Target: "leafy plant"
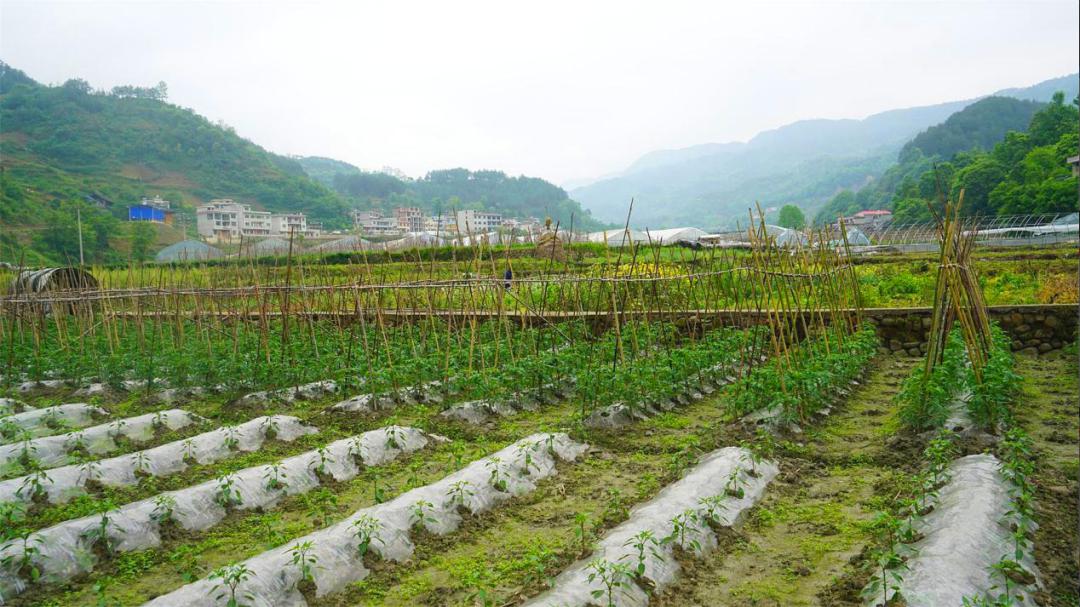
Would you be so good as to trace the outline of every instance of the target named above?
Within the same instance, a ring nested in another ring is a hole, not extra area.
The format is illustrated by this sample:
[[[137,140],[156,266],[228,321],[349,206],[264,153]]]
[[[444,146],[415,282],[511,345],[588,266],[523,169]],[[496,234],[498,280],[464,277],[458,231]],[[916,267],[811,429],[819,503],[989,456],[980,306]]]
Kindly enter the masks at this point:
[[[238,597],[238,587],[256,574],[245,565],[241,563],[222,567],[209,574],[208,579],[216,582],[210,591],[216,601],[226,600],[226,607],[246,607]],[[240,595],[244,600],[251,601],[255,600],[255,594],[248,592]]]
[[[288,486],[284,479],[287,477],[287,473],[282,469],[281,461],[265,466],[263,477],[266,488],[270,490],[283,490]]]
[[[177,503],[175,498],[171,495],[163,494],[154,497],[154,508],[149,517],[160,526],[174,520],[174,514]]]
[[[741,499],[744,497],[744,490],[741,484],[741,469],[737,467],[731,471],[725,484],[725,492],[729,495]]]
[[[140,451],[132,454],[132,460],[134,473],[138,476],[151,476],[151,463],[148,457],[144,451]]]
[[[46,484],[52,482],[45,470],[36,470],[25,477],[14,494],[21,499],[27,499],[36,503],[42,503],[47,501],[48,495]]]
[[[630,586],[632,574],[631,568],[627,564],[611,562],[604,559],[595,559],[586,566],[589,573],[587,580],[591,583],[596,581],[604,588],[591,591],[591,595],[595,599],[603,598],[606,602],[606,607],[615,607],[615,600],[618,592],[625,593]]]
[[[182,460],[189,465],[197,463],[197,459],[195,455],[195,447],[194,442],[191,438],[183,440],[182,445]]]
[[[305,582],[314,582],[314,572],[317,567],[317,557],[312,551],[314,547],[313,541],[298,542],[291,547],[288,552],[291,556],[291,564],[297,567],[300,573],[300,579],[298,583]]]
[[[692,538],[687,543],[687,533],[697,531],[698,512],[692,509],[687,509],[671,519],[672,532],[662,540],[664,544],[672,543],[685,550],[700,551],[701,547],[699,541]]]
[[[711,522],[719,524],[723,522],[720,514],[727,509],[723,501],[723,496],[717,495],[701,498],[699,501],[699,514],[702,521],[707,523]]]
[[[647,554],[663,562],[664,558],[657,549],[660,543],[656,538],[653,532],[649,530],[643,530],[625,541],[622,547],[628,547],[634,550],[632,571],[635,578],[642,578],[646,569],[645,562]]]
[[[590,519],[586,513],[577,512],[574,516],[574,532],[575,538],[579,546],[579,553],[585,553],[588,549],[591,535],[587,529]]]
[[[405,446],[404,435],[404,431],[400,426],[390,425],[385,429],[386,441],[386,449],[401,449]]]
[[[374,503],[379,504],[384,503],[386,499],[384,491],[382,487],[379,483],[380,479],[380,475],[376,472],[372,478],[372,495]]]
[[[0,502],[0,541],[5,541],[16,537],[19,526],[26,520],[27,508],[23,503],[17,502]]]
[[[455,481],[447,492],[448,501],[447,505],[454,508],[463,508],[467,509],[471,507],[472,498],[475,494],[469,481]]]
[[[88,546],[94,549],[99,549],[111,557],[115,553],[115,549],[118,542],[110,532],[110,528],[115,527],[110,512],[116,511],[106,510],[101,513],[96,525],[83,532],[82,539],[86,542]],[[115,530],[119,533],[123,531],[118,528]]]
[[[431,513],[434,509],[434,505],[426,500],[419,500],[411,506],[411,511],[410,524],[414,527],[426,527],[427,525],[436,523],[437,521]]]
[[[361,514],[350,526],[358,542],[357,553],[362,558],[368,553],[373,541],[386,545],[381,536],[382,523],[377,519],[367,514]]]
[[[277,438],[280,430],[280,423],[277,418],[277,416],[272,415],[266,417],[261,424],[261,429],[266,440],[273,440]]]
[[[221,506],[226,509],[237,506],[242,504],[242,496],[236,484],[236,477],[232,474],[227,474],[217,479],[218,484],[215,496],[215,501]]]
[[[330,477],[328,465],[335,462],[327,447],[323,446],[316,449],[315,458],[310,464],[310,467],[315,474],[321,477]]]
[[[14,575],[35,582],[40,578],[42,571],[35,562],[43,557],[40,547],[44,544],[44,539],[39,535],[30,532],[26,532],[6,542],[0,550],[4,555],[0,560],[0,565],[7,569]]]
[[[489,471],[489,484],[498,491],[502,492],[506,492],[508,488],[507,480],[501,468],[501,461],[499,457],[495,456],[491,456],[486,460],[485,465]]]
[[[239,443],[239,435],[238,428],[234,426],[224,426],[221,430],[224,435],[224,445],[228,450],[233,451],[237,450]]]
[[[887,605],[893,593],[899,592],[902,579],[902,573],[909,568],[901,555],[895,550],[894,545],[890,545],[871,551],[871,560],[875,566],[875,572],[870,582],[862,591],[863,598],[869,601],[879,601],[874,604]]]

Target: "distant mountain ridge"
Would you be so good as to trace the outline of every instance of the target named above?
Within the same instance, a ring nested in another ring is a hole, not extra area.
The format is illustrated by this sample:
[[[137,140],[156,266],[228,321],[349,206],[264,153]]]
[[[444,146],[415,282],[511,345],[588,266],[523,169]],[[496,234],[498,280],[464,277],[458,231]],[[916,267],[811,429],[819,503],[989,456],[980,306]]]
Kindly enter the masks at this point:
[[[675,150],[661,150],[645,154],[619,175],[571,190],[570,194],[602,220],[615,221],[624,218],[628,201],[635,198],[633,224],[660,227],[686,223],[709,228],[728,224],[745,216],[747,208],[759,201],[765,207],[795,202],[811,213],[839,190],[859,187],[872,181],[895,162],[900,149],[915,136],[981,98],[882,112],[863,119],[809,119],[762,132],[744,143],[703,144]],[[1027,87],[1002,90],[997,95],[1046,102],[1059,89],[1070,99],[1079,91],[1076,73]]]

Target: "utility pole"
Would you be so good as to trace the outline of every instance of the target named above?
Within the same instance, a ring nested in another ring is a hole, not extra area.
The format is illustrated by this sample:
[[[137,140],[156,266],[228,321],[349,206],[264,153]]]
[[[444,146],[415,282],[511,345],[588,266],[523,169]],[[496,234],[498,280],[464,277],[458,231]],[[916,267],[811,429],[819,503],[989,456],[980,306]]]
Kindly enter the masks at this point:
[[[77,221],[78,229],[79,249],[80,267],[84,266],[83,241],[81,219],[81,209],[77,207]]]

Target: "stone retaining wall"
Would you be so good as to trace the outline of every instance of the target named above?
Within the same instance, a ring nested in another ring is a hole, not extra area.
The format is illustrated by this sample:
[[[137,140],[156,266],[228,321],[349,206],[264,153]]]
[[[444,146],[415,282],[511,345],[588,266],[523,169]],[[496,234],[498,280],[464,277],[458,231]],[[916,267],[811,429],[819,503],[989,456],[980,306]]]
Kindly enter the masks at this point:
[[[1076,340],[1080,307],[1074,304],[1066,305],[1041,305],[993,306],[989,308],[990,318],[999,323],[1002,328],[1012,339],[1013,349],[1034,352],[1045,352],[1060,348]],[[926,343],[931,321],[929,308],[880,308],[866,310],[866,319],[876,326],[883,347],[895,352],[903,351],[913,355],[919,355],[926,352]]]

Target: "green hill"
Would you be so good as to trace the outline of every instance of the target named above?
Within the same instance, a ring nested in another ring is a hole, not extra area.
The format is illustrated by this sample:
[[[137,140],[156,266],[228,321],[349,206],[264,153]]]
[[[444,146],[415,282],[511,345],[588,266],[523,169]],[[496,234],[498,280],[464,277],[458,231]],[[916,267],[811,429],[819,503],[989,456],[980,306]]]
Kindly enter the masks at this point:
[[[895,163],[901,150],[914,137],[977,101],[965,100],[928,106],[890,110],[859,120],[805,120],[760,133],[745,143],[708,144],[648,153],[621,173],[572,190],[570,195],[592,211],[598,219],[615,221],[625,217],[627,202],[635,197],[634,218],[635,225],[657,227],[690,223],[707,228],[731,226],[735,220],[744,219],[748,208],[759,202],[765,207],[794,203],[814,213],[841,190],[860,190],[877,179]],[[1043,82],[1027,88],[1002,90],[998,95],[1047,102],[1054,91],[1064,90],[1070,100],[1078,89],[1076,74]],[[987,133],[980,143],[986,150],[993,145],[994,133]],[[1031,112],[1031,105],[1016,113]]]
[[[495,208],[512,217],[549,215],[567,220],[575,212],[579,226],[596,224],[562,190],[537,178],[509,178],[497,172],[476,172],[462,177],[458,169],[433,173],[424,179],[407,183],[387,175],[365,173],[350,164],[326,158],[295,159],[275,154],[240,136],[229,126],[212,122],[192,110],[168,103],[165,83],[152,87],[119,86],[107,91],[94,90],[85,80],[73,79],[57,86],[45,86],[0,60],[0,226],[0,260],[33,263],[67,263],[78,258],[77,217],[81,217],[86,262],[106,262],[146,258],[158,244],[179,240],[194,232],[196,206],[214,198],[231,198],[269,211],[300,211],[329,228],[351,227],[348,210],[388,204],[406,204],[428,208]],[[172,201],[177,212],[177,229],[124,222],[128,205],[155,194]],[[357,184],[346,179],[364,178],[384,182],[379,197],[355,192]]]
[[[573,217],[574,229],[589,230],[603,228],[604,224],[596,220],[561,188],[542,179],[523,176],[511,177],[500,171],[471,171],[461,168],[432,171],[419,179],[406,180],[384,173],[363,171],[348,163],[322,157],[307,157],[298,160],[312,178],[329,185],[358,208],[389,210],[397,206],[419,207],[429,214],[447,213],[456,210],[472,209],[499,212],[506,216],[521,218],[533,216],[542,219],[549,217],[567,227]]]
[[[1026,129],[1032,117],[1045,103],[1005,97],[992,96],[983,99],[950,116],[947,120],[918,134],[901,149],[899,160],[903,163],[920,155],[948,159],[958,152],[976,149],[989,150],[1010,131],[1017,131]]]
[[[1076,154],[1079,123],[1076,102],[1066,105],[1064,93],[1058,92],[1048,104],[997,97],[986,98],[958,112],[942,123],[923,131],[903,148],[896,163],[872,184],[857,191],[845,190],[833,197],[814,218],[818,224],[867,208],[886,208],[894,211],[896,221],[920,221],[931,218],[926,204],[944,194],[956,198],[963,189],[965,193],[964,208],[969,215],[999,215],[1072,212],[1077,208],[1077,180],[1070,172],[1065,159]]]
[[[160,195],[174,202],[189,226],[194,224],[193,207],[211,198],[231,198],[270,210],[299,210],[331,226],[348,224],[346,201],[330,189],[309,178],[297,161],[271,153],[238,135],[226,125],[215,124],[191,110],[168,103],[165,83],[149,88],[126,86],[95,92],[85,80],[72,79],[59,86],[42,86],[18,70],[0,63],[0,178],[0,221],[9,228],[0,243],[0,255],[14,258],[13,245],[29,246],[35,256],[63,263],[73,254],[66,228],[79,206],[85,226],[96,235],[86,243],[88,261],[108,261],[124,254],[124,243],[133,227],[121,223],[127,206],[145,196]],[[111,201],[103,210],[89,201]]]

